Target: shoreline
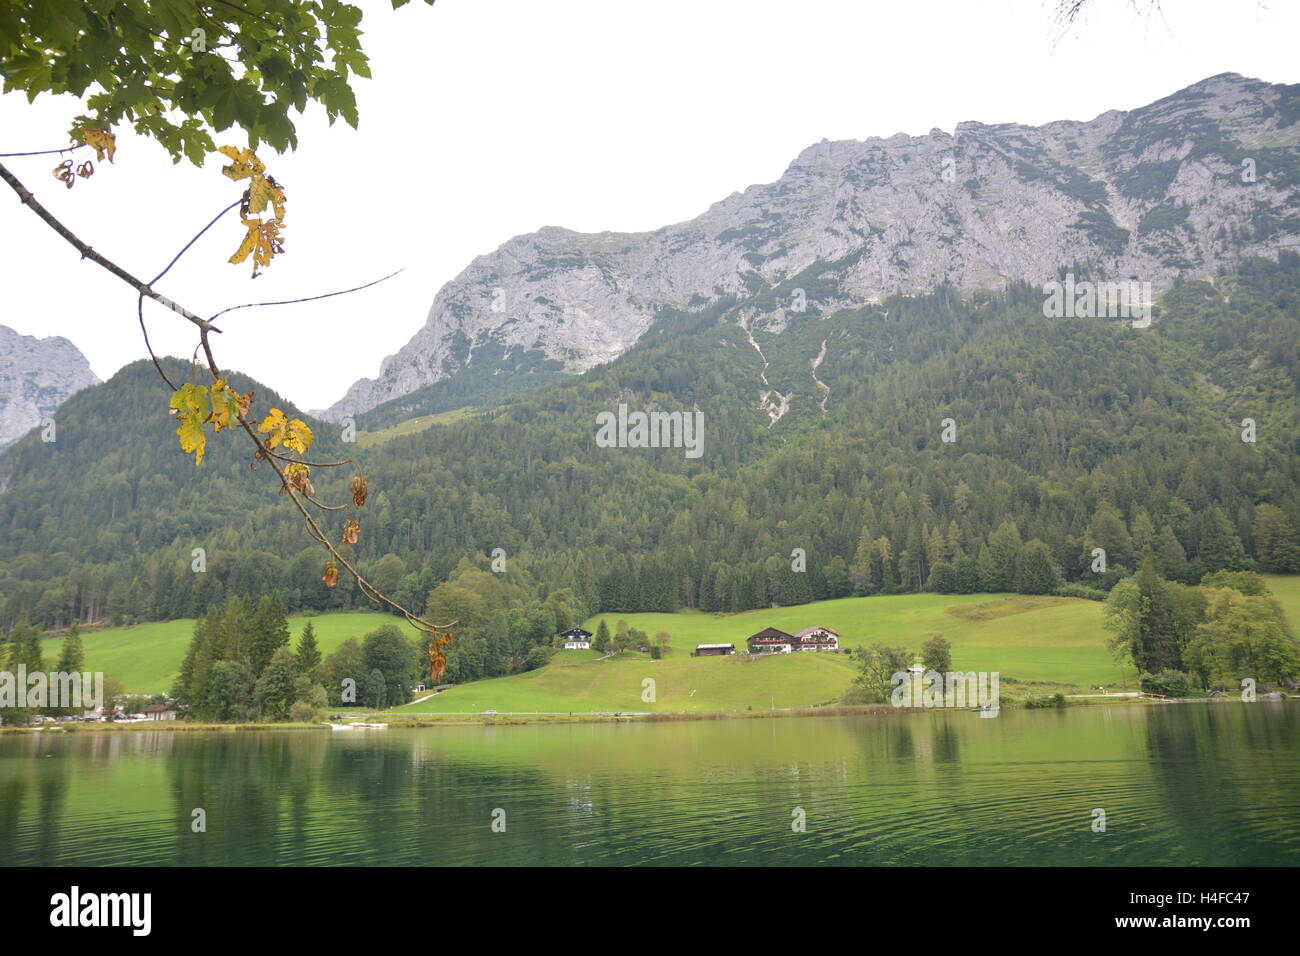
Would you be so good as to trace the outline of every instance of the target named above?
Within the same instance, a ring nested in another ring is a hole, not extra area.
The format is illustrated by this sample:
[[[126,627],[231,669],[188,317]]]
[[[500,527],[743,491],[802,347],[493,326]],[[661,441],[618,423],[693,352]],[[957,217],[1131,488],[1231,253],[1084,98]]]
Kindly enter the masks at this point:
[[[625,723],[655,723],[728,720],[909,715],[928,712],[967,713],[971,708],[897,708],[885,706],[831,706],[752,711],[642,712],[464,715],[370,713],[356,716],[359,723],[381,719],[392,729],[486,726],[512,726],[552,724]],[[91,725],[81,724],[28,727],[0,727],[0,734],[76,734],[145,732],[200,733],[283,731],[337,732],[327,723],[261,722],[239,723],[191,723],[179,720],[139,722],[117,722]],[[1198,704],[1203,703],[1221,704],[1246,703],[1234,698],[1193,698],[1174,700],[1155,700],[1143,698],[1110,698],[1069,702],[1063,706],[1027,707],[1022,701],[1003,704],[1001,710],[1056,710],[1082,706]],[[1279,703],[1300,698],[1285,695]]]

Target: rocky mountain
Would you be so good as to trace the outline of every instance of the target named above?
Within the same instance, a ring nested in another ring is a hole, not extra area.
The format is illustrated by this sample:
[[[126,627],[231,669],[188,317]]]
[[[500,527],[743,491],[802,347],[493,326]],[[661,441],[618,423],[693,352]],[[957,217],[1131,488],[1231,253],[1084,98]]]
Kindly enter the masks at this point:
[[[1140,109],[1107,112],[1089,121],[1059,121],[1039,127],[962,122],[954,132],[820,143],[804,150],[777,182],[751,187],[717,203],[698,218],[647,233],[587,235],[552,227],[512,239],[490,255],[482,256],[438,292],[423,328],[396,354],[384,360],[378,378],[359,380],[324,416],[336,420],[471,373],[478,381],[520,371],[589,369],[620,356],[650,328],[661,309],[697,311],[729,305],[731,319],[751,331],[780,332],[795,313],[824,314],[950,284],[960,289],[1000,288],[1017,279],[1041,285],[1067,268],[1099,278],[1149,283],[1157,296],[1179,279],[1210,275],[1243,259],[1300,244],[1300,89],[1223,73]]]
[[[56,336],[41,338],[23,335],[0,324],[0,448],[7,446],[53,413],[71,394],[100,381],[91,370],[85,357],[69,340]]]

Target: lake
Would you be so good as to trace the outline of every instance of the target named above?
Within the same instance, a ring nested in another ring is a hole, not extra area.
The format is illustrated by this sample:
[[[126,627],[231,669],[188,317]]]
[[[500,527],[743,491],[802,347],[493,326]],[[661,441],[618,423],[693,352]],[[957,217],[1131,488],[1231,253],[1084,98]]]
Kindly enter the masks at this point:
[[[439,864],[910,865],[1300,865],[1300,707],[1293,702],[1245,704],[1131,705],[1006,712],[994,720],[964,711],[878,716],[411,729],[361,732],[262,731],[233,733],[111,732],[0,736],[0,846],[9,865]],[[193,832],[196,808],[206,816],[206,832]],[[1105,811],[1105,832],[1095,832],[1096,810]]]

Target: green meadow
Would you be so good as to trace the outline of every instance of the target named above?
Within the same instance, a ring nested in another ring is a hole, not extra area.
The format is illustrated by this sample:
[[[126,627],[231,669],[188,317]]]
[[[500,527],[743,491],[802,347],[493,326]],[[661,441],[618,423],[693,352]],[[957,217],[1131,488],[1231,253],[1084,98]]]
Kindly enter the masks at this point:
[[[941,634],[951,643],[954,669],[1001,673],[1003,695],[1012,700],[1022,695],[1016,684],[1038,683],[1035,693],[1135,686],[1135,673],[1114,663],[1107,649],[1102,603],[1069,598],[996,594],[966,595],[911,594],[892,596],[849,598],[727,615],[693,612],[596,615],[583,623],[593,633],[603,617],[612,631],[620,619],[652,636],[666,630],[672,638],[668,654],[658,662],[639,652],[603,659],[594,651],[560,651],[547,666],[534,671],[457,686],[432,698],[394,710],[411,713],[642,711],[655,712],[696,712],[799,707],[836,702],[857,673],[847,655],[796,654],[754,659],[743,656],[692,658],[689,653],[700,643],[733,643],[742,651],[746,637],[770,625],[792,633],[817,624],[840,632],[842,647],[855,648],[879,642],[918,650],[931,635]],[[1293,622],[1300,621],[1300,577],[1266,577]],[[655,701],[642,700],[643,680],[654,678]]]
[[[751,659],[743,656],[695,658],[689,655],[698,643],[733,643],[742,651],[746,636],[771,625],[791,633],[817,624],[838,630],[843,648],[855,648],[879,642],[917,650],[930,635],[941,634],[952,644],[954,669],[1001,673],[1004,693],[1014,696],[1016,683],[1058,684],[1084,689],[1097,685],[1119,688],[1136,676],[1113,662],[1106,648],[1102,604],[1071,598],[993,594],[969,595],[910,594],[893,596],[849,598],[727,615],[687,612],[664,614],[603,614],[584,623],[593,633],[603,616],[612,632],[620,619],[652,636],[661,629],[671,635],[671,647],[661,661],[636,652],[604,659],[594,651],[559,651],[545,668],[463,685],[397,711],[434,713],[635,711],[694,712],[798,707],[836,702],[856,672],[848,655],[800,654]],[[193,631],[192,619],[86,632],[86,667],[119,679],[130,693],[167,692],[173,684]],[[371,612],[342,612],[311,616],[322,652],[328,654],[349,637],[361,637],[382,624],[396,623],[414,638],[416,631],[395,617]],[[1300,576],[1268,576],[1269,585],[1294,625],[1300,621]],[[44,640],[46,661],[56,661],[62,639]],[[655,701],[642,701],[643,681],[655,680]],[[308,616],[289,619],[295,644]]]
[[[1074,686],[1119,685],[1127,676],[1106,651],[1101,604],[1077,599],[988,594],[980,595],[908,595],[848,598],[727,616],[696,612],[599,615],[583,625],[594,632],[602,616],[612,632],[620,619],[652,636],[661,629],[671,635],[670,649],[661,661],[637,652],[604,659],[595,651],[560,651],[548,666],[538,670],[459,686],[429,699],[396,710],[410,712],[555,712],[610,711],[693,712],[801,707],[836,702],[857,673],[848,655],[810,653],[761,657],[735,656],[691,658],[690,653],[698,643],[732,643],[743,651],[746,637],[770,625],[792,633],[817,624],[838,630],[842,647],[855,648],[878,642],[918,649],[932,634],[942,634],[952,645],[955,669],[996,672],[1019,681],[1051,681]],[[655,701],[642,700],[643,680],[654,679]]]
[[[134,626],[82,632],[87,671],[104,671],[107,677],[118,678],[129,693],[148,694],[169,692],[176,677],[193,633],[194,619],[178,619],[173,621],[148,623]],[[383,624],[396,624],[414,638],[417,632],[402,619],[374,612],[340,612],[305,616],[293,616],[289,620],[291,639],[295,646],[307,621],[312,620],[318,644],[323,654],[328,654],[350,637],[360,638]],[[59,636],[42,640],[43,653],[50,666],[56,661],[63,641]]]

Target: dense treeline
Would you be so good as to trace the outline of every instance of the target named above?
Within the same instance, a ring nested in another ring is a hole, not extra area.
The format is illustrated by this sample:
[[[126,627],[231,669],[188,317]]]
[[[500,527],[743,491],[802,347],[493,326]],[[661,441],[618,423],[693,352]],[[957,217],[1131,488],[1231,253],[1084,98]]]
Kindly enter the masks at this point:
[[[1279,263],[1255,261],[1215,282],[1188,282],[1167,295],[1151,330],[1099,319],[1044,319],[1042,291],[1023,286],[963,298],[949,289],[824,316],[811,309],[779,334],[754,331],[757,350],[726,316],[669,314],[635,349],[607,367],[549,386],[482,415],[387,442],[363,453],[373,495],[363,515],[358,560],[380,586],[419,611],[468,555],[471,569],[504,587],[461,645],[461,679],[524,667],[543,630],[597,612],[695,608],[730,611],[852,594],[932,590],[1105,591],[1133,573],[1147,548],[1170,580],[1192,583],[1219,570],[1300,571],[1300,321],[1300,258],[1286,254]],[[255,599],[278,589],[288,610],[349,607],[362,600],[345,582],[331,592],[320,581],[321,561],[265,472],[252,473],[238,436],[214,445],[200,470],[176,450],[156,372],[141,362],[64,404],[53,446],[30,434],[0,458],[0,583],[6,596],[0,621],[57,628],[71,622],[196,616],[233,595]],[[705,421],[704,455],[690,460],[681,449],[596,448],[595,415],[623,403],[638,409],[701,410]],[[790,397],[789,412],[774,424],[757,401],[770,388]],[[334,427],[314,422],[321,455],[349,450]],[[499,547],[515,581],[492,572],[486,556]],[[253,383],[259,409],[280,401]],[[192,570],[196,547],[205,549],[206,571]],[[339,488],[325,477],[317,485],[326,500]],[[1242,441],[1244,419],[1254,420],[1254,441]]]
[[[296,647],[291,646],[285,608],[276,591],[254,604],[246,598],[230,597],[199,619],[171,695],[185,717],[198,720],[224,722],[295,720],[299,722],[320,721],[328,708],[357,704],[380,709],[408,702],[421,669],[416,646],[395,624],[382,625],[359,640],[350,637],[326,658],[322,658],[311,621],[306,624]]]

